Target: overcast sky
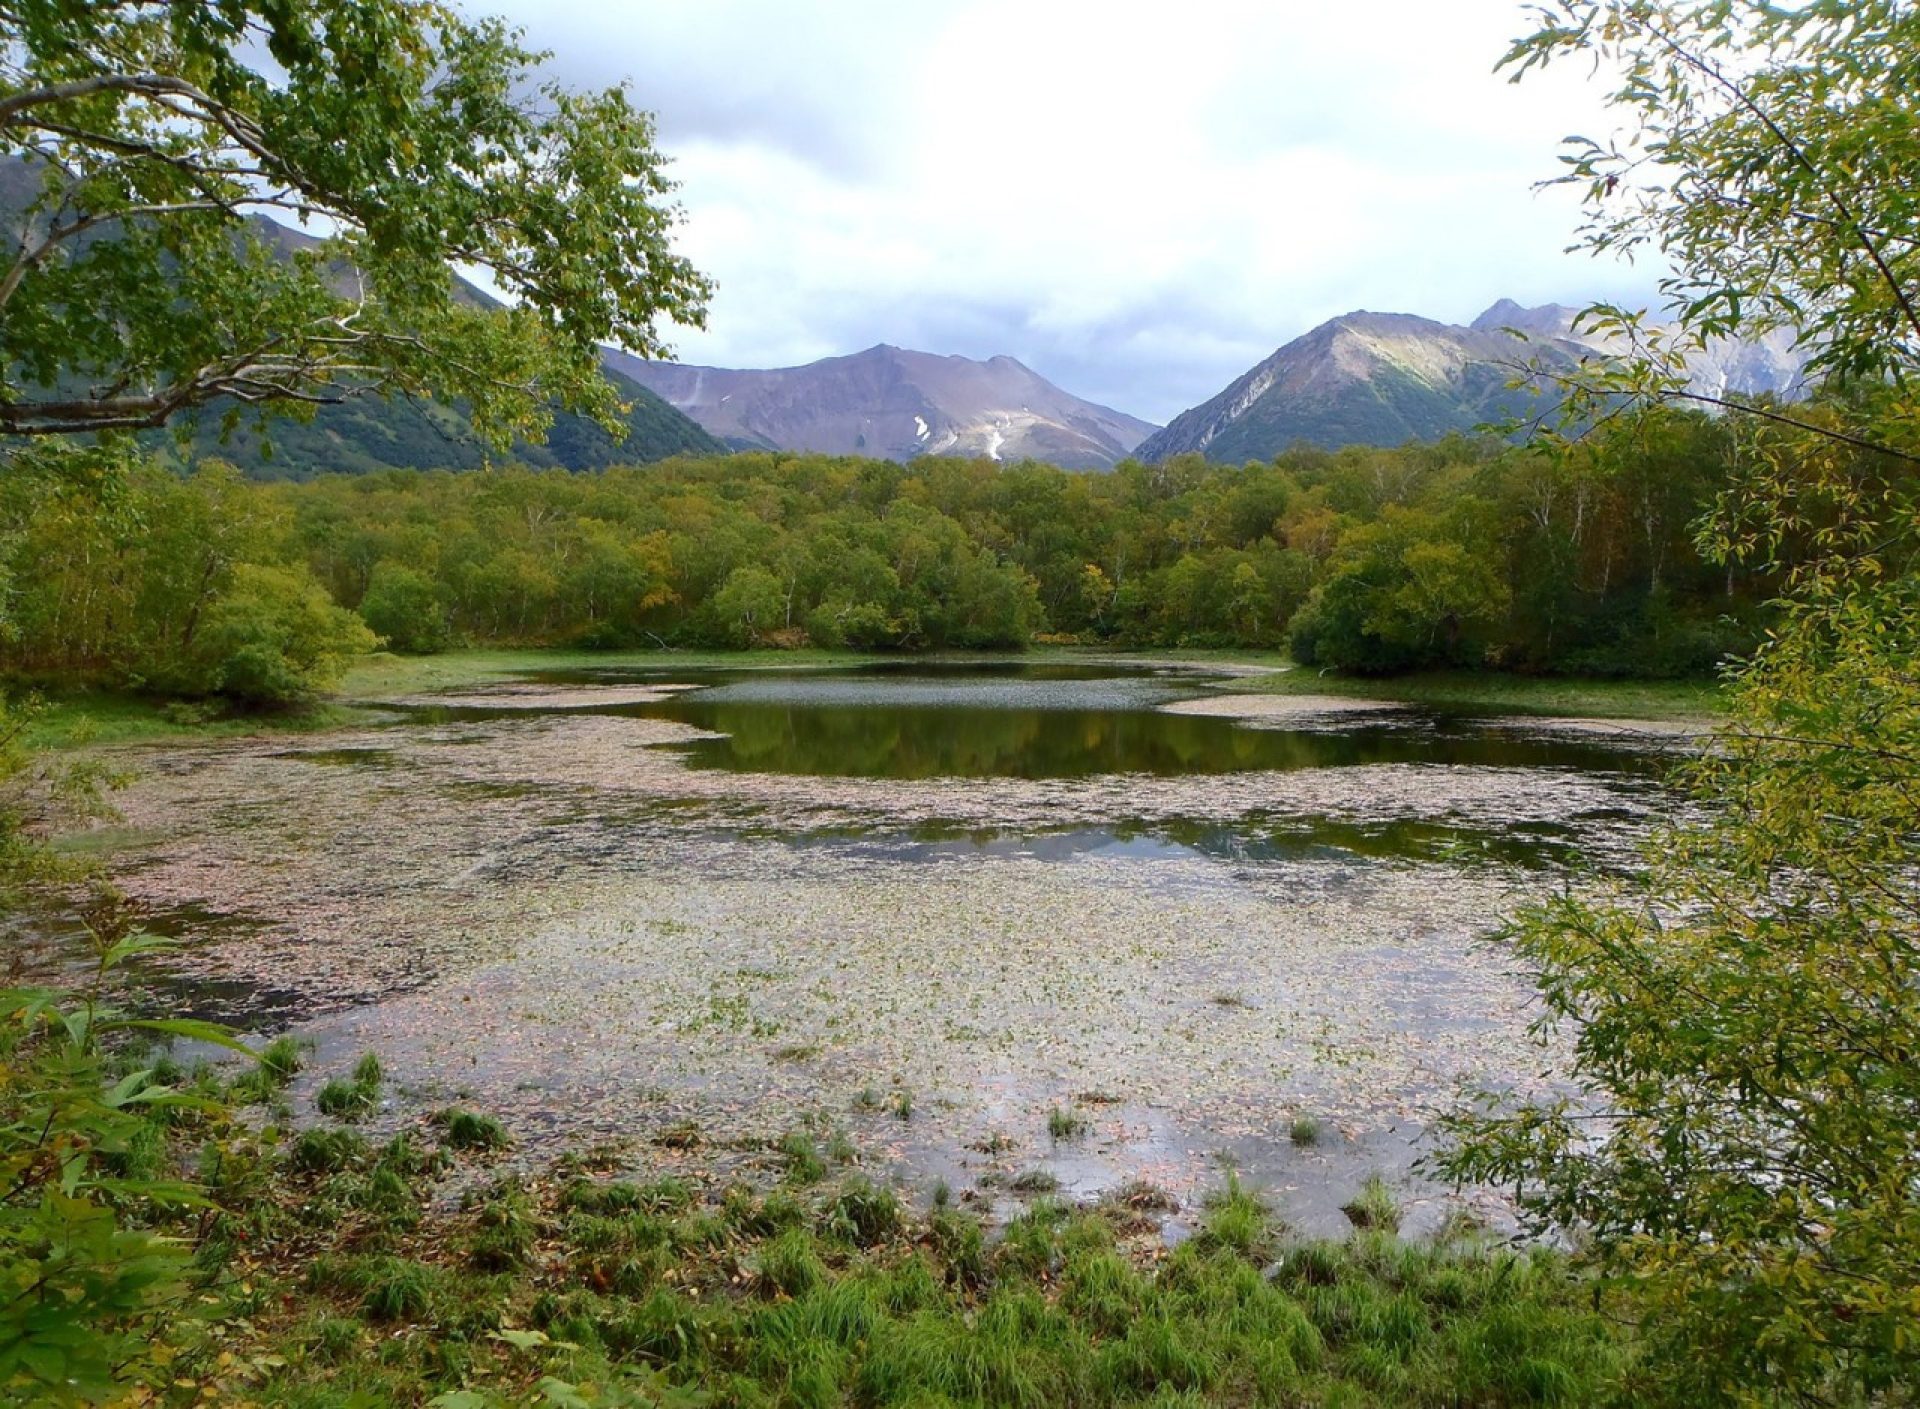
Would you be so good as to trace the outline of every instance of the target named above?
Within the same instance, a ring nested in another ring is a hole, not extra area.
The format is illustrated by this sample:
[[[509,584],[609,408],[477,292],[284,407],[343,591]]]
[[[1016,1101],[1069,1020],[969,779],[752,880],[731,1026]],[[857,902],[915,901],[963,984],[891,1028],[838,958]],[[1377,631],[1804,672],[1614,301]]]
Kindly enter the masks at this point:
[[[792,365],[881,343],[980,357],[1007,352],[1074,393],[1159,422],[1206,398],[1275,348],[1327,318],[1360,307],[1466,321],[1502,295],[1530,303],[1633,296],[1645,274],[1563,253],[1577,221],[1570,194],[1532,190],[1554,168],[1559,137],[1604,126],[1596,91],[1571,69],[1513,87],[1491,67],[1524,21],[1518,0],[883,0],[467,0],[522,25],[566,83],[599,86],[630,78],[640,103],[656,111],[688,217],[679,245],[719,285],[708,327],[671,336],[681,361],[748,367]]]

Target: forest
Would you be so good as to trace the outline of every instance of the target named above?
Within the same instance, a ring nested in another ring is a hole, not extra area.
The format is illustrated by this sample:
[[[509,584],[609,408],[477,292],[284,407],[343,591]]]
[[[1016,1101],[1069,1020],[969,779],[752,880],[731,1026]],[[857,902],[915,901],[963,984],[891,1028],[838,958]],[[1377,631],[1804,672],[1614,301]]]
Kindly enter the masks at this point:
[[[908,464],[754,452],[584,473],[506,465],[480,473],[390,471],[288,484],[256,484],[212,459],[185,474],[137,461],[110,486],[68,474],[10,474],[0,486],[0,544],[12,589],[1,659],[10,675],[275,705],[307,698],[339,661],[372,648],[428,654],[457,644],[621,648],[817,646],[893,652],[1022,648],[1036,640],[1134,648],[1289,648],[1300,663],[1378,675],[1440,667],[1659,678],[1706,674],[1756,641],[1778,568],[1708,562],[1695,532],[1733,485],[1741,441],[1734,427],[1699,412],[1664,409],[1622,419],[1587,437],[1517,448],[1489,436],[1386,449],[1295,450],[1270,463],[1221,468],[1193,456],[1088,475],[1030,463],[929,459]]]

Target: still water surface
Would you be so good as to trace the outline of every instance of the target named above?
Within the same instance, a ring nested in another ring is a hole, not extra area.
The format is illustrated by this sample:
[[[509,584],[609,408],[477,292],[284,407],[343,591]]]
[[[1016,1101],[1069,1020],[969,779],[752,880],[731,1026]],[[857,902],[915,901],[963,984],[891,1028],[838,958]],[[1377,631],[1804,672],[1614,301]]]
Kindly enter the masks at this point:
[[[1599,742],[1510,719],[1487,719],[1408,708],[1297,713],[1283,724],[1176,712],[1164,708],[1192,698],[1204,676],[1181,670],[1145,671],[1092,666],[933,666],[905,664],[840,671],[736,673],[634,710],[637,715],[685,723],[713,735],[680,747],[690,766],[743,772],[898,779],[965,778],[1075,778],[1106,774],[1192,775],[1398,763],[1648,772],[1660,755],[1641,752],[1630,738]],[[553,672],[537,678],[560,687],[646,682],[655,672]]]

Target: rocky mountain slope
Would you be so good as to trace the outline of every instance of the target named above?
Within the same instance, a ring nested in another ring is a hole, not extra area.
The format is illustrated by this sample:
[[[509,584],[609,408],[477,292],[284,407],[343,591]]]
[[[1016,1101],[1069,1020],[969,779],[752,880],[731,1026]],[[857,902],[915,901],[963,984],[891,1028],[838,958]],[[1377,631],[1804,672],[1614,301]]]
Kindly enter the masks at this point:
[[[1132,452],[1156,428],[1144,421],[1070,395],[1009,356],[980,361],[879,345],[855,354],[784,369],[738,370],[643,361],[609,352],[607,365],[646,386],[731,446],[873,456],[903,461],[922,455],[976,456],[999,460],[1032,458],[1076,469],[1108,469]]]
[[[1750,341],[1716,339],[1687,358],[1691,389],[1705,394],[1770,395],[1789,400],[1804,394],[1805,351],[1795,348],[1792,333],[1778,330]],[[1625,351],[1622,343],[1573,326],[1581,310],[1557,303],[1528,308],[1504,298],[1474,320],[1474,330],[1496,332],[1511,329],[1534,341],[1557,342],[1608,355]]]
[[[1220,462],[1270,458],[1298,441],[1333,448],[1353,444],[1394,444],[1435,437],[1540,408],[1539,397],[1509,384],[1525,364],[1570,367],[1583,358],[1619,350],[1607,340],[1572,330],[1576,310],[1559,304],[1528,308],[1503,299],[1465,327],[1402,314],[1355,312],[1330,321],[1282,347],[1207,402],[1184,413],[1135,451],[1145,461],[1194,451]],[[1689,362],[1696,386],[1710,392],[1799,394],[1801,359],[1783,334],[1759,342],[1715,344]]]

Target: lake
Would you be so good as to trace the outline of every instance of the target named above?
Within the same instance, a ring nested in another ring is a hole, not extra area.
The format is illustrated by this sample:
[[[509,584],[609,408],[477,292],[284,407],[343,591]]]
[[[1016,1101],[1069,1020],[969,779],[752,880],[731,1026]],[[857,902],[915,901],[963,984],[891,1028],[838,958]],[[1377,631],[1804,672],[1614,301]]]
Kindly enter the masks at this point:
[[[333,733],[138,749],[113,862],[123,886],[189,942],[145,976],[172,1002],[262,1031],[289,1028],[317,1045],[294,1099],[307,1112],[313,1087],[376,1049],[394,1078],[376,1129],[458,1099],[501,1115],[531,1162],[565,1145],[605,1143],[616,1161],[722,1179],[767,1168],[766,1142],[795,1127],[846,1135],[871,1173],[1012,1209],[1016,1182],[1086,1196],[1143,1177],[1190,1198],[1238,1170],[1309,1231],[1336,1231],[1339,1205],[1375,1170],[1404,1186],[1417,1228],[1452,1204],[1410,1171],[1426,1124],[1467,1085],[1533,1090],[1555,1079],[1555,1053],[1529,1040],[1530,990],[1489,935],[1518,903],[1632,867],[1650,826],[1677,804],[1661,777],[1685,736],[1651,726],[1459,717],[1361,701],[1258,693],[1258,681],[1176,666],[895,664],[850,670],[679,670],[542,673],[480,690],[392,701],[382,722]],[[1048,1133],[1055,1111],[1087,1123],[1063,1140]]]

